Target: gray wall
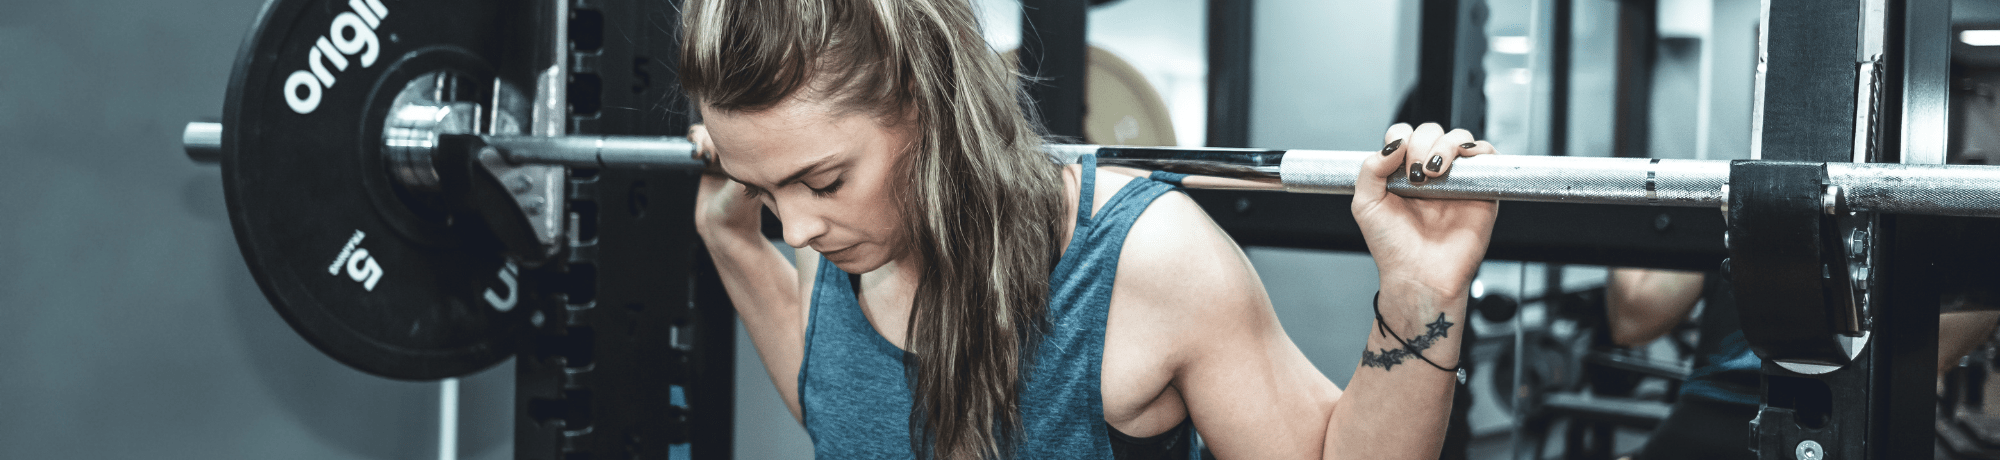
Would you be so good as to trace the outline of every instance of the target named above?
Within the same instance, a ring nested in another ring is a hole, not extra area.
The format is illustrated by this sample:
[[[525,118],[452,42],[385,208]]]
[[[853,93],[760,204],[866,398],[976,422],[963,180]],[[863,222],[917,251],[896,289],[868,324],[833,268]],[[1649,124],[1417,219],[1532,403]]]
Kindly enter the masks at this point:
[[[0,393],[9,395],[0,405],[0,458],[244,458],[353,459],[436,458],[437,384],[400,382],[368,376],[335,363],[307,345],[273,312],[249,276],[230,233],[216,168],[190,164],[178,150],[179,128],[189,119],[218,116],[233,56],[261,2],[253,0],[11,2],[0,17],[0,159],[0,277]],[[460,454],[470,458],[506,458],[512,371],[503,367],[464,382]]]

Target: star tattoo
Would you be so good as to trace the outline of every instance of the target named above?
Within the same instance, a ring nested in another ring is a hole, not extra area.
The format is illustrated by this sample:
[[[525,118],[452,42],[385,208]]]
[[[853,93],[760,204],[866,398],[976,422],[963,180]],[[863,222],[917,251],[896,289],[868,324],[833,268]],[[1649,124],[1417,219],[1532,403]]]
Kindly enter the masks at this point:
[[[1383,328],[1387,335],[1405,343],[1401,349],[1384,348],[1378,351],[1364,349],[1362,366],[1379,367],[1387,371],[1434,345],[1440,340],[1448,337],[1449,328],[1455,324],[1447,320],[1446,316],[1440,312],[1437,319],[1427,325],[1426,332],[1407,341],[1403,341],[1378,321],[1378,327]]]

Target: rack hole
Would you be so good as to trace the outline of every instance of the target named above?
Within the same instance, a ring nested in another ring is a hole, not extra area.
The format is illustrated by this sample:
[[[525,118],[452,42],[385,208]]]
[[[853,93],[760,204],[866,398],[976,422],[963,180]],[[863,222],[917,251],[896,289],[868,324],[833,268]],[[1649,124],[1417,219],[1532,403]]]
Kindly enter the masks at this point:
[[[1825,382],[1817,379],[1782,376],[1766,376],[1766,392],[1771,406],[1792,409],[1800,426],[1807,429],[1818,429],[1824,427],[1830,418],[1832,407],[1832,397],[1830,389]]]
[[[595,51],[602,48],[604,33],[604,23],[603,14],[595,10],[579,9],[572,11],[569,28],[569,38],[575,50],[580,51]]]
[[[565,288],[569,303],[575,305],[586,305],[595,300],[598,273],[593,263],[575,263],[570,266]]]
[[[644,218],[650,203],[647,192],[647,184],[643,181],[634,181],[628,191],[627,199],[628,211],[634,219],[640,219]]]
[[[572,115],[582,117],[590,117],[598,114],[602,106],[602,82],[600,76],[593,74],[579,73],[572,74],[568,88],[568,98]]]

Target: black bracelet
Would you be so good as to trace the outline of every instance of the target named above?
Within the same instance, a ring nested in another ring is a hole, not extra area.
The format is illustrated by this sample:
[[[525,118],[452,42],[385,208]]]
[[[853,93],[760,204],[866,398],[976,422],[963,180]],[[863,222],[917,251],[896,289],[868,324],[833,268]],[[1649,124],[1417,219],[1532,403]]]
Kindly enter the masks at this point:
[[[1454,373],[1459,384],[1464,384],[1467,380],[1467,372],[1462,368],[1458,367],[1448,368],[1440,365],[1430,360],[1406,340],[1397,335],[1386,323],[1385,319],[1380,312],[1379,305],[1380,291],[1375,294],[1372,304],[1377,329],[1400,344],[1404,350],[1436,368],[1442,371]]]

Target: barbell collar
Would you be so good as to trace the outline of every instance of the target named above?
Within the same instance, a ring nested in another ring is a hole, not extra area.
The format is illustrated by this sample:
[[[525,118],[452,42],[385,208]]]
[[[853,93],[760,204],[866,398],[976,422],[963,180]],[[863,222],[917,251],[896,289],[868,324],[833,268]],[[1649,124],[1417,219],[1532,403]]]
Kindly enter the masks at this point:
[[[214,164],[219,163],[222,153],[222,124],[217,122],[196,121],[188,123],[184,129],[182,141],[185,153],[191,161],[202,164]]]

